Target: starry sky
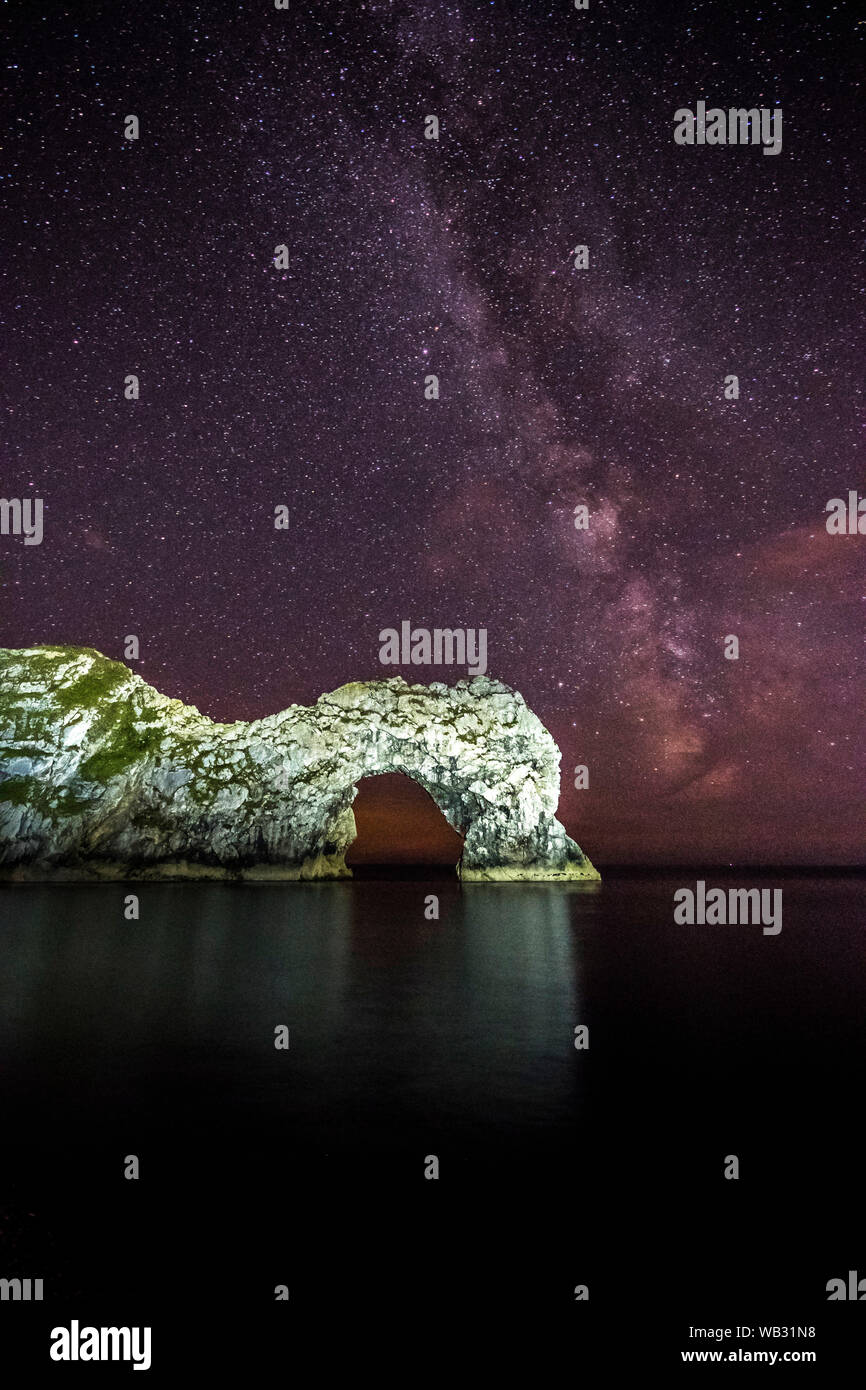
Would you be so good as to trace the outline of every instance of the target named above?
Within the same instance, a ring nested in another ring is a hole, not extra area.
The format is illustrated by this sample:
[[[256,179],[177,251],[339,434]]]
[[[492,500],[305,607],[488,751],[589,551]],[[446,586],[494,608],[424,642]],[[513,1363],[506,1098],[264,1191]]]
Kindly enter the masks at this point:
[[[862,122],[856,98],[862,24],[847,5],[594,0],[580,13],[566,0],[394,0],[230,3],[27,3],[1,7],[6,97],[0,158],[2,495],[45,499],[43,545],[0,536],[0,642],[86,644],[121,659],[125,634],[139,636],[143,678],[218,719],[256,718],[354,679],[382,679],[378,631],[400,625],[487,628],[489,673],[518,688],[563,749],[561,818],[595,862],[862,863],[864,842],[866,537],[827,535],[825,503],[866,483],[855,441],[862,395]],[[707,105],[783,107],[783,151],[674,144],[674,110]],[[574,765],[590,767],[589,789],[572,788]],[[124,399],[126,374],[140,376],[140,400]],[[442,677],[433,667],[402,670],[410,681]],[[140,139],[122,138],[127,114],[139,116]],[[725,635],[739,637],[740,660],[724,659]],[[740,399],[723,398],[727,374],[739,375]],[[439,116],[440,140],[424,139],[426,115]],[[427,374],[439,376],[440,400],[424,399]],[[589,530],[574,529],[577,504],[590,507]],[[589,269],[573,267],[575,245],[589,247]],[[277,505],[289,507],[289,529],[274,529]],[[276,245],[288,246],[288,269],[274,268]]]

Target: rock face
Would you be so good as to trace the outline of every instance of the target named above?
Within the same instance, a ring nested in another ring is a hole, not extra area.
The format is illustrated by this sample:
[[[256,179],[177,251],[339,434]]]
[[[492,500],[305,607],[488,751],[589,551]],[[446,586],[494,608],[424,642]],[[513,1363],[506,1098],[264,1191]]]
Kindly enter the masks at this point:
[[[408,685],[400,678],[347,684],[308,707],[296,706],[252,723],[219,724],[153,689],[128,668],[88,648],[40,647],[0,651],[0,874],[8,878],[86,877],[307,879],[351,876],[344,855],[356,834],[352,805],[360,778],[381,773],[402,772],[426,789],[451,825],[466,837],[458,871],[464,880],[523,879],[598,879],[597,871],[555,818],[559,792],[559,749],[519,694],[486,676],[447,685]]]

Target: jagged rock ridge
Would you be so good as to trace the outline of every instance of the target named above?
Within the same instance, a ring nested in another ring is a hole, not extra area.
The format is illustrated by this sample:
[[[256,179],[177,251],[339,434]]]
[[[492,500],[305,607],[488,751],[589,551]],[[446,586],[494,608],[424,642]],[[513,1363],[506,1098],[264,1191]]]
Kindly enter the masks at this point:
[[[598,879],[597,871],[555,818],[559,794],[559,749],[518,692],[486,676],[447,685],[409,685],[400,678],[347,684],[308,707],[294,705],[275,715],[248,723],[220,724],[155,690],[124,665],[87,648],[39,647],[0,651],[0,873],[7,877],[185,877],[306,879],[350,876],[344,853],[356,836],[352,802],[362,777],[389,772],[404,772],[427,790],[452,826],[466,837],[458,870],[464,880],[523,879]]]

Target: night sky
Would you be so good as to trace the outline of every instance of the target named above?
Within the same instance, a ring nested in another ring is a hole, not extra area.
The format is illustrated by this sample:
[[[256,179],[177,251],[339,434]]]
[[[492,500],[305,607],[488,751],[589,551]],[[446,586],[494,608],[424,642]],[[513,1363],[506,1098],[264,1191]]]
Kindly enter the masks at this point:
[[[0,285],[3,496],[44,498],[44,543],[0,536],[1,644],[82,643],[121,659],[125,634],[139,635],[142,677],[218,719],[255,718],[353,680],[396,675],[377,660],[382,627],[486,627],[489,673],[518,688],[563,748],[563,820],[594,861],[863,862],[866,537],[827,535],[825,503],[866,483],[855,445],[862,365],[862,121],[856,103],[859,28],[853,6],[819,4],[643,3],[443,0],[206,3],[45,5],[24,0],[1,7],[5,72]],[[674,110],[707,105],[783,108],[783,151],[674,144]],[[590,790],[571,788],[574,764],[590,766]],[[407,680],[439,679],[441,668],[404,668]],[[124,400],[126,374],[140,376],[141,399]],[[424,400],[426,374],[439,375],[440,400]],[[739,375],[740,400],[724,400],[724,378]],[[122,138],[127,114],[139,116],[140,140]],[[724,659],[725,635],[739,636],[740,660]],[[423,138],[427,114],[440,118],[439,142]],[[575,245],[589,246],[590,269],[573,268]],[[572,524],[579,503],[591,509],[588,532]],[[289,506],[289,530],[274,529],[276,505]],[[290,268],[273,266],[283,242]]]

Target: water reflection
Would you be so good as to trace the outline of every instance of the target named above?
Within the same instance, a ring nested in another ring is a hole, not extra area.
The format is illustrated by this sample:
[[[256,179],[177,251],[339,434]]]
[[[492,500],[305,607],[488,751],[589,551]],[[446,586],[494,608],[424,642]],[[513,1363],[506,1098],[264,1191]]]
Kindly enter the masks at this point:
[[[288,1127],[296,1144],[326,1153],[339,1144],[389,1145],[396,1130],[481,1137],[493,1127],[517,1134],[574,1123],[576,1087],[572,1033],[581,1016],[579,949],[572,918],[594,911],[593,890],[570,884],[472,884],[396,881],[292,885],[161,884],[21,887],[0,894],[0,1094],[7,1108],[37,1092],[56,1117],[66,1117],[79,1137],[146,1123],[157,1130],[244,1132],[251,1140]],[[285,1022],[291,1030],[288,1056],[273,1049],[274,1027]],[[125,921],[123,903],[128,890],[140,896],[140,920]],[[430,893],[439,897],[439,920],[428,920],[423,909]]]

